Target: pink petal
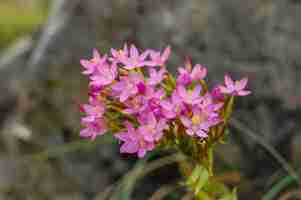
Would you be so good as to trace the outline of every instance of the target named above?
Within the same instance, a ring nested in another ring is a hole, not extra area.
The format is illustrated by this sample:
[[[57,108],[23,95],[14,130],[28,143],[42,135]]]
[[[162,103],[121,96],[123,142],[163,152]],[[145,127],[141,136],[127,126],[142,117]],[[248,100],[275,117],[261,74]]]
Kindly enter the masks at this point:
[[[166,125],[166,120],[164,119],[160,119],[157,125],[157,129],[159,130],[163,130],[168,128],[167,123]]]
[[[144,61],[149,54],[149,51],[147,50],[140,55],[140,60],[143,61]]]
[[[84,129],[80,131],[80,136],[83,137],[90,137],[91,135],[91,131],[87,128]]]
[[[123,90],[120,96],[120,101],[123,102],[128,99],[130,95],[129,91],[125,90]]]
[[[173,107],[173,106],[169,101],[165,100],[164,100],[160,102],[160,104],[162,107],[163,108],[167,110],[171,110]]]
[[[139,147],[138,143],[136,142],[127,142],[125,143],[121,146],[120,151],[122,153],[136,153],[138,151]]]
[[[123,52],[126,57],[128,54],[128,48],[127,43],[125,43],[123,48]]]
[[[195,98],[200,96],[200,91],[201,93],[202,87],[199,85],[195,86],[195,87],[192,93],[192,96]]]
[[[181,122],[182,122],[185,127],[190,127],[192,124],[191,120],[186,117],[180,117]]]
[[[187,92],[185,88],[181,85],[177,87],[177,91],[180,97],[185,98],[186,98],[187,94]]]
[[[138,58],[139,57],[139,53],[137,47],[136,49],[135,45],[132,44],[130,48],[130,54],[132,58]]]
[[[121,81],[116,83],[112,86],[112,90],[120,92],[121,91],[124,89],[125,85],[124,81]]]
[[[141,158],[145,156],[146,152],[146,150],[144,149],[139,149],[138,152],[138,157]]]
[[[243,90],[246,86],[248,82],[248,78],[245,78],[241,79],[242,80],[236,82],[235,87],[237,90]]]
[[[227,88],[223,86],[220,86],[220,92],[225,94],[229,94],[232,93],[232,90],[230,90]]]
[[[83,59],[82,60],[81,58],[80,63],[84,68],[88,69],[92,67],[94,65],[92,64],[91,63],[91,62],[87,60]]]
[[[125,126],[128,130],[128,132],[134,132],[135,131],[134,127],[129,121],[125,121],[124,124]]]
[[[157,123],[157,121],[154,115],[155,114],[149,113],[148,116],[147,121],[148,119],[148,125],[150,125],[155,126]]]
[[[230,76],[226,75],[225,74],[224,79],[225,83],[228,88],[230,88],[234,87],[234,83]]]
[[[111,47],[110,51],[113,57],[117,57],[118,55],[118,51],[112,48]]]
[[[149,151],[153,150],[155,148],[155,144],[152,142],[147,142],[145,145],[144,149],[148,150]]]
[[[202,130],[198,130],[196,133],[196,135],[202,138],[204,138],[208,137],[207,133],[206,132]]]
[[[115,137],[120,140],[125,142],[130,140],[130,139],[129,135],[125,132],[122,132],[114,134],[114,138]]]
[[[238,92],[238,96],[246,96],[252,93],[250,92],[252,91],[243,90],[239,91]]]
[[[187,129],[186,132],[188,135],[193,136],[194,135],[194,131],[191,129]]]
[[[101,57],[100,54],[96,48],[93,48],[93,58],[97,60],[100,60]]]
[[[82,117],[81,119],[81,123],[85,125],[85,124],[90,123],[95,121],[95,117],[93,116],[85,116],[87,117]]]
[[[115,63],[114,62],[111,66],[111,74],[113,78],[114,80],[118,74],[117,68],[117,64]]]
[[[167,46],[164,51],[161,57],[161,60],[164,62],[168,59],[171,53],[171,49],[170,46]]]
[[[191,73],[191,76],[193,80],[200,80],[204,79],[207,74],[207,69],[203,67],[199,64],[196,64],[193,69]]]

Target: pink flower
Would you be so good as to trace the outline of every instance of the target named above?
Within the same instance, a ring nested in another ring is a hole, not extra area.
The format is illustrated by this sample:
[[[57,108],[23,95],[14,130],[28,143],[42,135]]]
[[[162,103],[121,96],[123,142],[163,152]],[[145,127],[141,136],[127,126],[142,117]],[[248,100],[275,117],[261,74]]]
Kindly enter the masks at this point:
[[[201,89],[202,89],[200,85],[196,85],[194,89],[192,90],[187,91],[182,85],[179,85],[177,88],[177,92],[179,96],[180,97],[181,97],[183,102],[190,105],[199,104],[202,99],[200,95]]]
[[[162,115],[166,118],[169,119],[173,119],[177,116],[177,112],[175,111],[175,107],[171,101],[169,100],[164,100],[160,102],[161,110]]]
[[[209,128],[216,125],[222,121],[219,115],[218,110],[224,105],[221,103],[217,104],[213,104],[211,95],[208,92],[203,98],[201,103],[197,105],[192,108],[192,116],[193,117],[189,118],[186,116],[181,116],[180,118],[183,124],[187,129],[186,131],[188,135],[196,135],[202,138],[207,137],[207,133],[209,130]]]
[[[158,121],[153,113],[148,113],[146,117],[142,116],[141,117],[139,120],[141,124],[141,125],[139,128],[139,130],[143,136],[145,140],[146,141],[151,142],[158,141],[163,135],[163,131],[168,128],[167,123],[166,125],[166,120],[164,119],[163,118]]]
[[[116,138],[124,142],[121,147],[120,150],[121,153],[131,153],[129,154],[137,153],[138,155],[138,157],[144,157],[147,151],[150,151],[154,149],[155,147],[154,143],[152,142],[145,141],[143,136],[140,131],[136,130],[130,122],[125,122],[125,125],[127,129],[128,130],[124,132],[120,132],[114,135]]]
[[[157,69],[151,68],[149,70],[149,74],[150,76],[148,80],[147,79],[147,84],[150,85],[156,85],[162,82],[162,80],[163,80],[166,73],[166,69],[164,68],[162,68],[158,71],[155,70]]]
[[[81,110],[87,114],[87,116],[82,118],[82,121],[87,122],[92,122],[96,120],[97,118],[101,118],[103,115],[105,111],[105,107],[103,103],[93,98],[91,98],[89,104],[85,104],[81,105]]]
[[[225,98],[224,97],[223,93],[222,93],[220,88],[221,86],[219,85],[217,86],[215,86],[211,92],[211,94],[214,100],[219,101],[224,101]]]
[[[165,93],[164,89],[160,88],[156,90],[154,87],[151,87],[149,86],[146,91],[145,96],[146,103],[145,106],[145,110],[141,112],[143,113],[144,112],[152,112],[155,116],[159,116],[160,114],[160,103],[166,94]]]
[[[124,44],[124,46],[123,50],[116,50],[112,48],[111,47],[111,52],[112,58],[109,59],[114,63],[118,63],[117,64],[121,62],[121,60],[123,60],[127,58],[129,53],[128,54],[128,49],[127,44]]]
[[[105,122],[106,121],[102,118],[98,118],[93,121],[87,121],[83,119],[82,119],[81,123],[86,127],[84,129],[80,131],[80,135],[81,137],[90,138],[92,140],[94,140],[97,136],[98,135],[104,135],[102,134],[106,133],[107,129]]]
[[[202,123],[197,122],[197,117],[190,119],[188,117],[182,116],[180,119],[183,124],[187,129],[186,128],[186,133],[191,136],[197,135],[197,136],[201,138],[205,138],[208,137],[208,133],[210,125],[206,122]]]
[[[168,119],[172,119],[176,117],[176,116],[180,116],[182,114],[186,111],[186,108],[183,102],[181,97],[178,94],[176,90],[172,93],[172,96],[168,99],[167,99],[160,101],[161,111],[163,116]]]
[[[114,81],[117,76],[117,65],[116,63],[112,63],[111,67],[107,64],[102,65],[98,65],[96,69],[98,69],[91,75],[90,79],[91,79],[90,85],[97,86],[105,86],[110,84]]]
[[[192,81],[196,81],[201,80],[205,78],[207,74],[207,69],[199,64],[196,64],[192,69],[192,65],[190,61],[191,60],[187,60],[185,64],[185,68],[181,67],[178,69],[179,73],[179,75],[177,81],[180,84],[184,85],[188,85],[192,83]]]
[[[206,93],[203,97],[201,103],[197,105],[198,107],[199,108],[204,109],[208,109],[212,111],[213,112],[215,112],[219,110],[223,107],[224,104],[220,102],[221,103],[216,103],[214,100],[213,96],[209,93]]]
[[[120,56],[119,61],[120,62],[124,65],[124,68],[130,70],[136,68],[142,67],[146,65],[146,61],[145,60],[148,55],[149,55],[149,51],[146,51],[141,54],[139,54],[139,52],[135,45],[131,45],[130,50],[130,55],[128,56]]]
[[[190,75],[189,71],[185,69],[180,67],[179,69],[178,67],[179,76],[178,74],[177,83],[180,84],[181,84],[185,86],[191,84],[192,81]]]
[[[200,64],[196,64],[193,68],[191,73],[190,76],[193,81],[196,81],[201,80],[205,78],[207,74],[207,70],[206,68],[201,66]]]
[[[247,78],[244,78],[240,80],[238,80],[234,82],[229,75],[225,75],[224,79],[225,83],[225,86],[220,86],[220,88],[221,92],[225,94],[229,94],[235,96],[245,96],[250,94],[251,92],[247,90],[244,90],[247,84],[248,80]]]
[[[101,56],[97,50],[97,49],[94,48],[93,51],[93,55],[92,59],[89,60],[83,59],[80,60],[81,65],[86,69],[81,73],[88,75],[89,75],[93,74],[96,70],[97,66],[101,66],[106,62],[107,58],[107,57],[105,54],[102,58]]]
[[[170,55],[171,51],[170,47],[168,47],[170,46],[166,47],[162,54],[158,51],[158,52],[153,50],[151,51],[150,52],[151,61],[149,63],[148,61],[148,66],[165,66],[165,63],[168,59]]]
[[[124,109],[124,112],[130,114],[143,114],[146,112],[151,112],[155,114],[159,113],[160,108],[160,104],[159,106],[161,99],[165,96],[165,92],[163,89],[155,90],[153,87],[145,85],[145,88],[143,89],[143,93],[139,93],[139,94],[125,101],[126,109]],[[139,83],[138,86],[142,87],[141,85],[143,84]]]
[[[181,125],[180,130],[185,131],[187,135],[191,136],[196,140],[208,137],[215,126],[219,128],[224,125],[223,121],[229,116],[224,116],[224,110],[223,106],[229,95],[236,96],[244,96],[250,94],[250,91],[246,90],[248,79],[244,78],[241,80],[233,81],[229,76],[225,76],[225,84],[216,86],[212,91],[207,91],[207,85],[203,80],[207,74],[207,69],[199,64],[193,66],[190,60],[186,61],[184,66],[178,69],[178,77],[174,77],[167,72],[165,65],[171,53],[169,45],[162,51],[148,49],[142,52],[133,45],[128,47],[126,43],[123,48],[119,50],[111,49],[111,53],[108,58],[106,55],[101,56],[97,50],[93,48],[93,57],[87,60],[83,59],[79,61],[84,68],[83,74],[88,75],[89,81],[89,103],[81,105],[80,109],[86,115],[81,118],[81,124],[83,128],[80,132],[80,136],[94,140],[99,135],[105,134],[110,127],[113,127],[112,131],[116,129],[121,131],[113,135],[121,142],[120,151],[122,153],[138,154],[138,157],[143,157],[149,151],[153,150],[157,144],[161,144],[161,140],[171,142],[176,137],[170,137],[164,134],[177,127],[178,121]],[[124,126],[120,125],[120,121],[125,121]],[[150,67],[145,70],[140,68],[145,66]]]
[[[90,83],[89,87],[89,91],[88,93],[90,97],[94,99],[97,98],[97,97],[100,93],[103,88],[102,86],[98,86],[92,85]]]
[[[124,102],[124,103],[126,107],[123,111],[124,113],[134,115],[138,114],[144,111],[145,111],[147,103],[147,102],[144,96],[140,95],[138,95],[131,98],[129,99]]]
[[[139,83],[144,81],[143,78],[143,76],[139,73],[132,72],[127,75],[129,76],[124,76],[120,78],[121,80],[112,86],[113,94],[117,94],[117,97],[118,95],[121,102],[127,101],[126,100],[130,97],[131,97],[135,95],[139,92],[138,87],[137,87]]]

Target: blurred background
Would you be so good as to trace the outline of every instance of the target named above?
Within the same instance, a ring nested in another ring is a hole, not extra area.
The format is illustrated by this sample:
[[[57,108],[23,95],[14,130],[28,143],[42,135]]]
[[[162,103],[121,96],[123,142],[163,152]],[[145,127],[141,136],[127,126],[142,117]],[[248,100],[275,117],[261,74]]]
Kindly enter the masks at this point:
[[[230,136],[227,144],[219,146],[216,152],[216,172],[220,174],[219,178],[227,184],[238,188],[239,198],[244,200],[265,199],[301,199],[299,174],[301,165],[301,35],[301,0],[296,0],[154,0],[0,0],[0,189],[0,200],[87,200],[116,199],[162,199],[166,190],[172,190],[168,186],[180,178],[175,164],[170,161],[148,170],[146,174],[136,176],[144,163],[131,156],[120,155],[117,144],[108,136],[100,137],[94,142],[82,140],[78,137],[80,128],[78,104],[87,101],[87,80],[81,73],[80,59],[90,57],[92,48],[96,47],[102,52],[108,51],[110,47],[120,48],[126,42],[133,42],[141,48],[163,48],[170,44],[173,51],[169,67],[173,72],[187,55],[195,62],[204,64],[209,69],[209,77],[212,84],[223,81],[223,73],[231,73],[236,78],[248,76],[250,81],[251,96],[239,99],[230,128]],[[183,191],[177,191],[171,195],[167,195],[164,199],[179,199]],[[156,157],[162,156],[159,152]]]

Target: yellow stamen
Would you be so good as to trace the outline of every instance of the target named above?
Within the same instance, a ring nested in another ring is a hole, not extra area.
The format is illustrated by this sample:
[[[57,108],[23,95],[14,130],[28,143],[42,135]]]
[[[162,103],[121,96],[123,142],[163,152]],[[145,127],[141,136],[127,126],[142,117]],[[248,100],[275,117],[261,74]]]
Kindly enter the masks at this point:
[[[200,123],[201,121],[201,119],[199,115],[194,115],[192,118],[192,123],[195,125]]]

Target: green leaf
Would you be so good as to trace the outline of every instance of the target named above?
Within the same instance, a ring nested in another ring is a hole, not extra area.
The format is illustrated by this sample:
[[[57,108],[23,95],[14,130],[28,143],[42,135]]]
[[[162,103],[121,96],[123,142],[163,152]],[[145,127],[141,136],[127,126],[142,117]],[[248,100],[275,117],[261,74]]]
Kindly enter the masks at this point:
[[[231,193],[229,193],[225,195],[221,198],[218,200],[237,200],[237,192],[235,188],[234,188]]]
[[[208,183],[208,184],[204,186],[204,190],[205,190],[209,193],[210,193],[214,194],[218,196],[222,196],[230,193],[231,191],[222,183],[215,181],[210,181],[210,183]]]
[[[201,172],[202,168],[202,166],[196,166],[192,172],[192,173],[189,177],[187,181],[188,186],[189,185],[193,185],[196,184]]]
[[[195,190],[195,194],[198,194],[203,188],[208,181],[209,179],[209,173],[204,167],[200,174],[197,182]]]
[[[211,200],[210,196],[206,193],[202,191],[201,191],[196,195],[198,200]]]
[[[204,167],[200,165],[199,165],[197,166],[196,166],[192,173],[189,177],[187,181],[187,185],[193,188],[194,191],[196,196],[200,193],[203,188],[208,182],[209,178],[209,174],[208,170]]]
[[[277,198],[277,195],[287,187],[292,184],[296,182],[295,178],[289,175],[282,178],[282,179],[273,186],[271,188],[263,197],[262,199],[265,200],[272,200]]]

